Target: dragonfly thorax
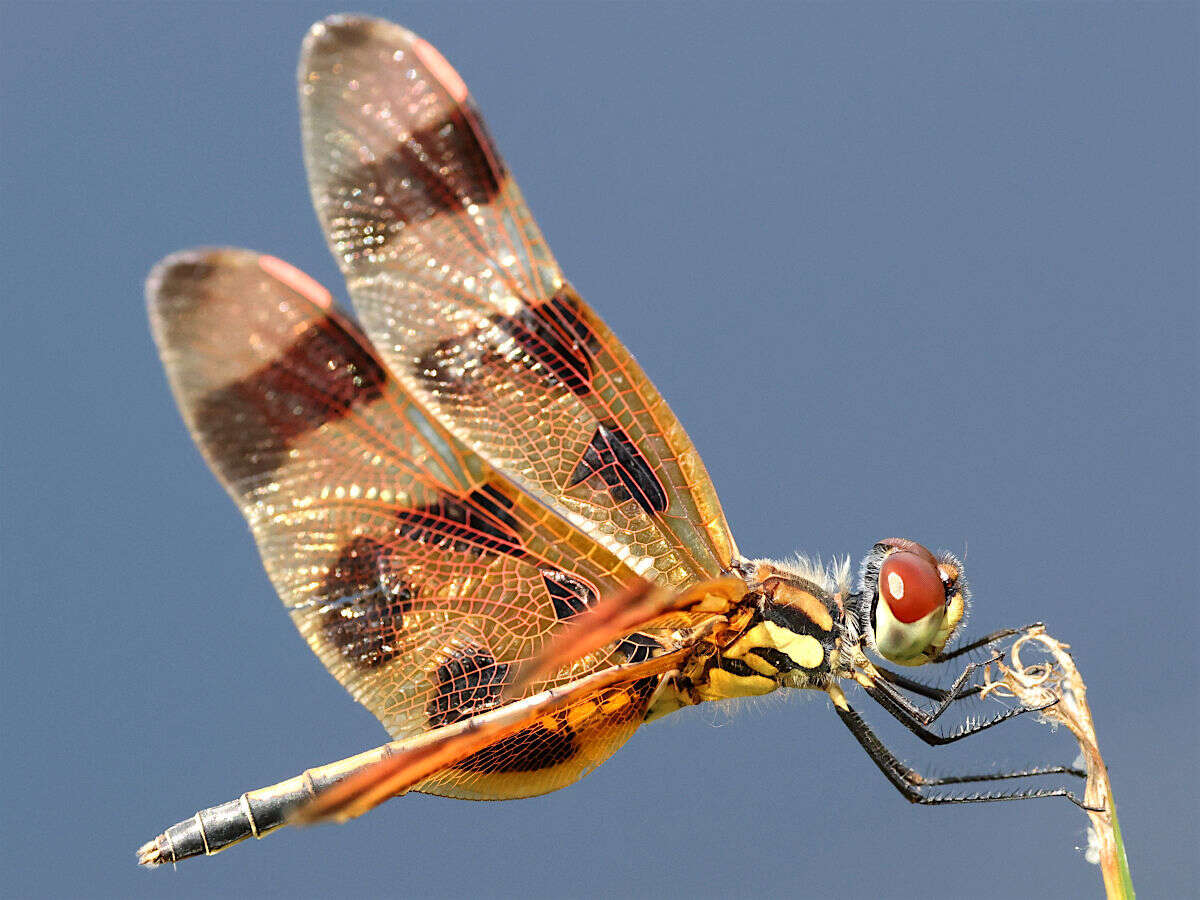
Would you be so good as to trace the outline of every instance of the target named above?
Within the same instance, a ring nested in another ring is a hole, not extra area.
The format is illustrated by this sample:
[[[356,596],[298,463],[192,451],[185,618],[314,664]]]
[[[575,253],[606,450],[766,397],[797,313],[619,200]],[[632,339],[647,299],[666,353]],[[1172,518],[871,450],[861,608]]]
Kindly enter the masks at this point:
[[[768,693],[782,687],[821,689],[843,674],[847,644],[845,600],[850,593],[849,561],[831,571],[805,560],[787,563],[754,560],[741,567],[749,591],[729,618],[729,628],[714,639],[713,652],[704,655],[682,681],[680,693],[691,703]]]
[[[968,594],[959,561],[947,552],[936,556],[917,542],[891,538],[877,543],[862,564],[858,585],[851,584],[849,561],[827,567],[804,558],[786,562],[759,560],[740,567],[749,589],[728,629],[686,682],[692,702],[768,693],[780,687],[826,689],[835,679],[853,677],[867,649],[894,663],[913,667],[936,659],[964,619]]]

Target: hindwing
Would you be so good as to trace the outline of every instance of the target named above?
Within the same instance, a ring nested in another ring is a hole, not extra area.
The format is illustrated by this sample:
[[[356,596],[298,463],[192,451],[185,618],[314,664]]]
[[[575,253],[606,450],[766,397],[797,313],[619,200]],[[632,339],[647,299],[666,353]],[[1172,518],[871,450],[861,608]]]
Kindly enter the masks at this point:
[[[522,493],[422,412],[391,375],[355,325],[335,309],[327,292],[284,262],[242,250],[209,250],[178,254],[159,265],[147,285],[152,326],[176,399],[199,447],[251,526],[268,573],[304,637],[332,674],[398,738],[457,722],[497,705],[517,666],[530,659],[565,622],[637,578],[627,565],[583,532]],[[519,780],[554,764],[551,744],[516,740],[440,780],[436,791],[471,795],[470,782],[486,775],[516,774]],[[632,638],[590,654],[529,688],[526,694],[625,662],[642,652]],[[639,710],[626,709],[621,717],[590,722],[590,740],[610,754],[640,722]]]

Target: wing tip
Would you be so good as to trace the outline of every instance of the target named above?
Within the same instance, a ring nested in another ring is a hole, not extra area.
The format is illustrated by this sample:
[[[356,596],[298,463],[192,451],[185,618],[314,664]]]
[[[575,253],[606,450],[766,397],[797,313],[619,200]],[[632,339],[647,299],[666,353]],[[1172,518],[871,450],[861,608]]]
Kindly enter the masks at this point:
[[[179,292],[173,288],[181,279],[202,280],[215,270],[221,254],[233,252],[225,248],[197,247],[171,253],[154,264],[147,276],[144,288],[144,295],[152,324],[157,326],[164,306],[168,299]]]
[[[175,252],[163,258],[153,266],[146,279],[145,295],[152,314],[166,298],[177,296],[185,281],[190,288],[219,272],[240,269],[256,269],[263,275],[283,285],[324,310],[331,310],[333,306],[332,294],[316,280],[291,264],[274,256],[232,247],[198,247]]]
[[[153,321],[164,303],[171,298],[178,296],[183,282],[194,284],[202,282],[220,270],[255,264],[260,255],[252,251],[229,247],[197,247],[174,252],[159,260],[148,273],[144,290],[148,309]]]
[[[308,73],[319,67],[315,61],[375,42],[382,47],[393,47],[399,50],[410,48],[419,62],[447,92],[456,103],[464,103],[470,93],[464,81],[455,69],[433,45],[408,29],[384,19],[351,14],[335,14],[318,21],[311,26],[302,43],[300,70],[302,81],[308,78]]]
[[[420,39],[410,31],[385,19],[355,14],[333,14],[313,24],[303,38],[301,56],[301,71],[308,69],[310,60],[366,44],[373,40],[384,41],[402,46],[411,44]]]

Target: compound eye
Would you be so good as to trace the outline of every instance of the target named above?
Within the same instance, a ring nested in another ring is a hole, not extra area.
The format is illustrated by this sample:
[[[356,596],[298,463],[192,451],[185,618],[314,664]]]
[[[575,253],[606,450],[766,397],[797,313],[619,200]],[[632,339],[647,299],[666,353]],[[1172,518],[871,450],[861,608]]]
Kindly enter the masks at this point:
[[[896,619],[904,623],[912,623],[922,619],[945,603],[946,597],[942,581],[935,566],[917,554],[909,551],[896,551],[886,557],[880,568],[878,586],[879,596],[887,605]]]

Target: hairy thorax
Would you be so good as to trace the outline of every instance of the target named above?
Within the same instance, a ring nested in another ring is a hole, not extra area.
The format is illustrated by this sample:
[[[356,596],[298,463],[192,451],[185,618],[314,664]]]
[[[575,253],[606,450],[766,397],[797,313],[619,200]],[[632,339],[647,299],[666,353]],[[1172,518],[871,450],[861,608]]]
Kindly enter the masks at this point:
[[[749,587],[744,599],[727,615],[728,621],[702,641],[678,675],[661,690],[646,718],[656,718],[678,708],[708,701],[767,694],[781,687],[823,689],[846,670],[846,649],[854,644],[854,624],[843,606],[850,589],[848,564],[827,569],[803,559],[794,562],[752,561],[739,568]]]

